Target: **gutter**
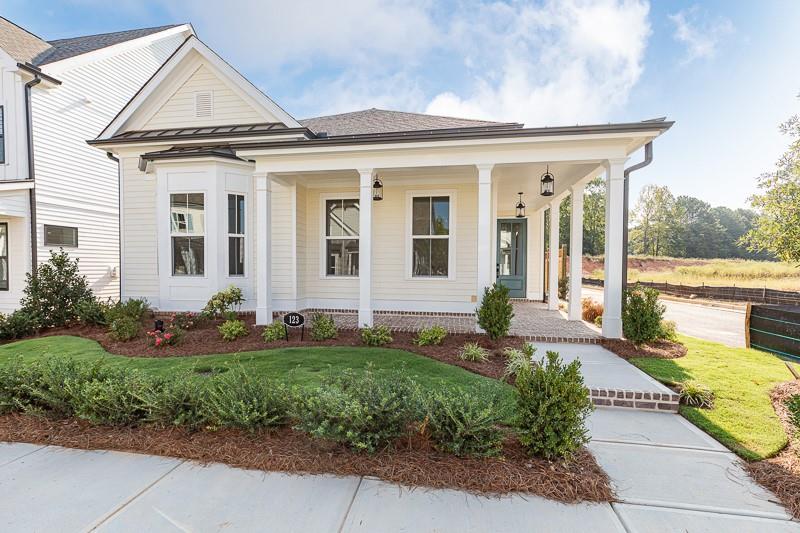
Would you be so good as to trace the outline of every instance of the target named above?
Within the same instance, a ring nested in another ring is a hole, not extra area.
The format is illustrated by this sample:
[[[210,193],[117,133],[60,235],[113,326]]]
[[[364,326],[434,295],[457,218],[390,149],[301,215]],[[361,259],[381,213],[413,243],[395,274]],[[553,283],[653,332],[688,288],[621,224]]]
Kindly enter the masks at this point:
[[[648,141],[644,147],[644,160],[624,170],[624,189],[623,212],[623,235],[622,258],[622,306],[624,307],[626,299],[625,296],[625,291],[627,287],[627,277],[628,269],[627,265],[628,255],[629,231],[629,177],[631,173],[647,166],[653,161],[653,141]]]
[[[33,131],[31,101],[32,88],[42,82],[41,74],[33,71],[34,78],[25,84],[25,95],[24,93],[26,127],[27,133],[28,169],[28,178],[33,184],[29,191],[30,229],[31,255],[31,276],[36,279],[38,267],[38,246],[35,187],[34,151],[33,140]]]
[[[119,287],[119,301],[122,301],[122,257],[123,253],[122,224],[122,175],[120,162],[119,158],[115,157],[112,152],[106,152],[107,159],[117,163],[118,185],[118,259],[119,271],[117,272]]]

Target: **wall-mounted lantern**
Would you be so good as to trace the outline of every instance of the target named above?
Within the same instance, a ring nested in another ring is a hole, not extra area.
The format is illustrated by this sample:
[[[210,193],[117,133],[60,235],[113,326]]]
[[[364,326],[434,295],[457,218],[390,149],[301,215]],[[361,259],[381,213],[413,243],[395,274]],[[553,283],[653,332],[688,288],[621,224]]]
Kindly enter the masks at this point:
[[[549,171],[549,164],[545,173],[541,177],[541,195],[548,197],[554,195],[554,176]]]
[[[379,201],[383,199],[383,185],[381,180],[376,176],[374,180],[372,188],[373,192],[373,201]]]
[[[526,206],[522,199],[523,192],[518,192],[519,197],[518,201],[516,205],[516,217],[519,218],[524,218],[525,216],[525,210]]]

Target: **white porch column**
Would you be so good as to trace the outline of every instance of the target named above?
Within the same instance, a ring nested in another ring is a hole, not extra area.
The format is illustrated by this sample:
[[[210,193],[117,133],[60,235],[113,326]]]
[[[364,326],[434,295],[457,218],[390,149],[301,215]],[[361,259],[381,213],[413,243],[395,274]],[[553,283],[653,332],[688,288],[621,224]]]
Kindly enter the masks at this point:
[[[607,338],[622,338],[621,302],[623,291],[621,276],[622,276],[623,217],[624,183],[624,166],[627,159],[613,159],[606,163],[607,176],[606,185],[606,223],[605,227],[604,288],[604,311],[602,323],[602,334]]]
[[[256,202],[256,231],[257,243],[256,248],[257,252],[256,261],[256,295],[257,299],[256,312],[256,325],[265,325],[272,322],[271,254],[271,188],[272,180],[269,174],[265,173],[254,174]]]
[[[493,277],[492,271],[497,259],[491,254],[492,248],[491,241],[492,233],[492,178],[491,174],[493,165],[489,164],[477,164],[478,174],[478,220],[477,243],[477,298],[480,303],[485,288],[491,286]]]
[[[372,300],[371,296],[372,278],[371,274],[372,258],[371,250],[372,238],[372,206],[373,202],[372,195],[373,169],[357,169],[360,177],[359,224],[360,237],[359,242],[359,297],[358,326],[373,326]]]
[[[583,206],[584,184],[577,184],[571,187],[571,213],[570,236],[570,263],[569,286],[569,299],[568,316],[569,320],[582,320],[581,297],[582,278],[583,220]]]
[[[553,199],[550,203],[550,240],[549,249],[550,251],[549,264],[548,309],[553,310],[558,310],[559,306],[558,292],[559,240],[560,200]]]

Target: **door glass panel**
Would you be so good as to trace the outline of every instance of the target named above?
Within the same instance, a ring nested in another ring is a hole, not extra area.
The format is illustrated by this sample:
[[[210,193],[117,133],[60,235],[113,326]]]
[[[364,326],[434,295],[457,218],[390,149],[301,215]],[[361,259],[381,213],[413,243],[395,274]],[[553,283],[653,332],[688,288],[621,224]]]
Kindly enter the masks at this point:
[[[501,223],[500,228],[500,248],[499,252],[500,256],[499,260],[500,264],[500,275],[505,276],[511,275],[511,263],[512,251],[511,247],[512,245],[511,224],[507,223]]]
[[[522,243],[521,224],[513,224],[513,243],[515,263],[514,271],[514,275],[523,275],[523,268],[524,256],[522,248]]]

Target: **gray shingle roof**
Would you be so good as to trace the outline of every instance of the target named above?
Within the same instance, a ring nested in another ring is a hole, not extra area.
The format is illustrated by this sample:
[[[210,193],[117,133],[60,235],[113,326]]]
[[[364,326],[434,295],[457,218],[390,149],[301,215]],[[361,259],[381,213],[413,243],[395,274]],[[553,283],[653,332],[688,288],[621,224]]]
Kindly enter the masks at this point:
[[[177,24],[109,33],[46,41],[0,16],[0,47],[19,63],[28,63],[39,66],[69,58],[163,31],[181,25]]]
[[[300,124],[307,127],[318,134],[324,132],[329,136],[339,136],[434,130],[480,127],[491,127],[514,128],[522,127],[522,124],[497,122],[394,111],[372,108],[366,110],[299,120]]]
[[[50,41],[52,48],[37,58],[34,64],[43,65],[83,54],[163,31],[181,25],[173,24],[162,26],[154,27],[77,37]]]
[[[0,16],[0,47],[19,63],[33,63],[34,59],[52,48],[51,44],[4,18]]]

